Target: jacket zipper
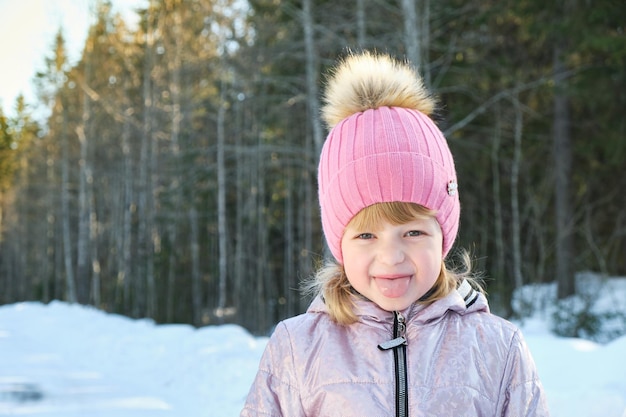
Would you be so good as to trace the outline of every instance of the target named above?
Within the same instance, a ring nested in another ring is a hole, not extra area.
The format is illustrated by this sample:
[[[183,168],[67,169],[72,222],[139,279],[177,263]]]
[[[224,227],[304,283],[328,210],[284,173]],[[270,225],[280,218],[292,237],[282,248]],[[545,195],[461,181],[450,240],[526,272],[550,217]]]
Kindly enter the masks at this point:
[[[408,417],[408,387],[407,374],[406,351],[407,342],[406,337],[406,328],[404,316],[398,312],[394,312],[394,322],[393,339],[387,342],[382,343],[378,345],[379,349],[384,350],[393,349],[394,356],[396,387],[396,417]]]

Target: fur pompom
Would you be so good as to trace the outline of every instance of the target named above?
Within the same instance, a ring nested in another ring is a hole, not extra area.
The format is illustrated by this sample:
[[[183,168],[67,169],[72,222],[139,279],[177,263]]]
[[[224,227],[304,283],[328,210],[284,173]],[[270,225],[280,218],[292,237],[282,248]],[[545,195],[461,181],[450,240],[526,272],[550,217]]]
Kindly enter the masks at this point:
[[[342,120],[356,113],[385,106],[390,107],[401,107],[419,111],[429,116],[434,112],[436,102],[426,89],[421,78],[413,68],[407,64],[395,60],[388,55],[365,52],[349,55],[339,63],[335,70],[331,74],[325,90],[322,118],[330,130]]]

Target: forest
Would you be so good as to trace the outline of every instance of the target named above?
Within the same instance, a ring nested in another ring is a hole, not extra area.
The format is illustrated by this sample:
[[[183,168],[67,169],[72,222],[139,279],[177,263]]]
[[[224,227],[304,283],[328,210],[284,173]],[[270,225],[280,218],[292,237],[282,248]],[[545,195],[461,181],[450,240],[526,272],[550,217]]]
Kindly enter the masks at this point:
[[[327,132],[319,117],[321,94],[328,68],[348,52],[364,49],[386,52],[415,66],[441,103],[437,119],[456,158],[462,209],[460,231],[455,247],[471,250],[475,268],[483,274],[493,312],[510,318],[512,292],[526,284],[556,282],[560,301],[577,294],[576,272],[593,270],[605,276],[626,274],[626,38],[625,29],[626,3],[618,0],[348,0],[151,0],[138,12],[139,24],[132,28],[103,0],[93,7],[93,21],[78,63],[69,63],[62,27],[51,41],[44,68],[34,79],[39,102],[48,112],[44,121],[35,118],[34,105],[20,96],[13,104],[14,117],[0,107],[0,305],[26,300],[74,302],[129,316],[150,318],[159,323],[239,324],[256,334],[267,334],[277,321],[304,311],[310,300],[298,290],[326,257],[319,216],[316,181],[317,159]]]

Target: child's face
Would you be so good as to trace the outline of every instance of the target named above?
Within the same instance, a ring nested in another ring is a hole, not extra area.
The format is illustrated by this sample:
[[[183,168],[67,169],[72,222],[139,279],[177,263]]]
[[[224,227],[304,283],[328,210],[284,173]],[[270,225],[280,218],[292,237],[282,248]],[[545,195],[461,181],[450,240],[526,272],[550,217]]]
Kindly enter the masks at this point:
[[[384,221],[374,230],[361,230],[350,225],[346,228],[342,241],[342,251],[345,271],[348,279],[355,290],[387,311],[397,311],[405,309],[425,294],[435,283],[440,273],[442,262],[442,233],[437,220],[431,216],[397,225]]]

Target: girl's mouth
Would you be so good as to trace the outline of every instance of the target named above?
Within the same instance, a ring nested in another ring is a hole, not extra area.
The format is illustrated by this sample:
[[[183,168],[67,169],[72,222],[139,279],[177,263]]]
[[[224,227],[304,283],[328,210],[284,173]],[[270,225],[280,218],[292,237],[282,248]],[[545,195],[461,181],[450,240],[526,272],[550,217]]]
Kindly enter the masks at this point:
[[[374,277],[374,280],[377,286],[380,293],[386,297],[393,298],[397,298],[403,296],[408,290],[411,278],[411,276],[407,275],[400,276],[394,276]]]

